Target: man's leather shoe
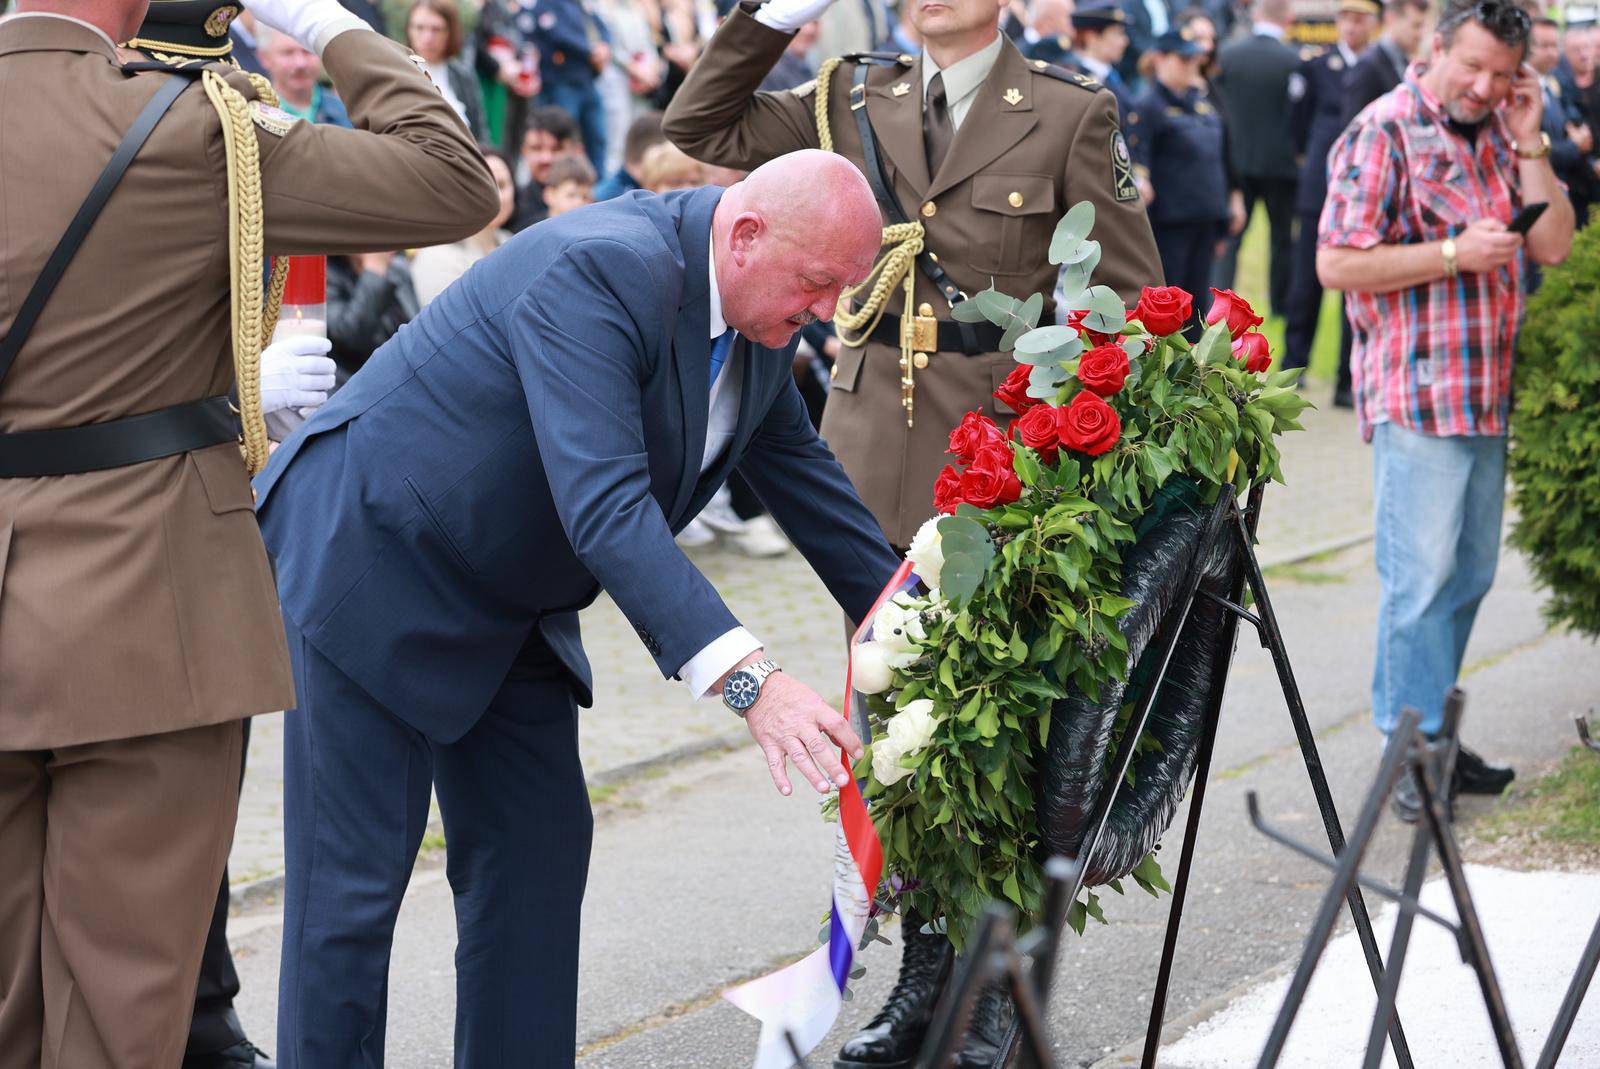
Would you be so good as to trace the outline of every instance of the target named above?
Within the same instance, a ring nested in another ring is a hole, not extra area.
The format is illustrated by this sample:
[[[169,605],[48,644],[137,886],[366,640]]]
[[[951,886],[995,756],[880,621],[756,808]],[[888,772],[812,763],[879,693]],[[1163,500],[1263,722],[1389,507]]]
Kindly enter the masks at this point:
[[[1456,789],[1461,793],[1495,795],[1502,793],[1515,777],[1515,770],[1508,765],[1490,765],[1479,755],[1464,746],[1458,746],[1455,768]]]
[[[920,1049],[937,1003],[948,983],[955,951],[943,934],[921,932],[924,920],[909,913],[902,922],[903,953],[899,977],[883,1007],[866,1028],[845,1042],[834,1062],[835,1069],[903,1069],[912,1065]]]
[[[1009,992],[998,984],[990,984],[980,995],[974,1006],[966,1038],[952,1064],[955,1069],[993,1069],[1000,1060],[1004,1043],[1014,1014],[1014,1004]]]
[[[204,1055],[186,1055],[181,1064],[181,1069],[277,1069],[276,1063],[248,1040],[243,1040],[221,1051]]]
[[[1410,768],[1406,766],[1402,770],[1394,788],[1390,801],[1392,812],[1401,821],[1413,825],[1420,819],[1422,808],[1422,800]],[[1453,820],[1454,803],[1459,792],[1460,778],[1459,773],[1451,778],[1448,800],[1444,808],[1444,816],[1447,821]]]

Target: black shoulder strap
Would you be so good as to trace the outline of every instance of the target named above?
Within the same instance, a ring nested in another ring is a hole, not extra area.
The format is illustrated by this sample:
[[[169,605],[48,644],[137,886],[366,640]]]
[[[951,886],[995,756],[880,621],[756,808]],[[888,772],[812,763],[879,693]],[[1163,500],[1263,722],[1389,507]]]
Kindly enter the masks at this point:
[[[0,381],[4,378],[49,298],[86,235],[131,163],[161,118],[191,81],[196,72],[173,73],[140,112],[59,240],[41,272],[20,306],[10,329],[0,344]]]
[[[866,81],[868,70],[867,65],[857,65],[848,101],[862,142],[866,176],[887,219],[894,224],[903,224],[911,221],[896,198],[884,172],[877,140],[866,109]],[[925,249],[916,259],[921,270],[937,287],[951,306],[964,297],[960,289]],[[971,330],[971,324],[960,322],[964,338],[976,349],[976,335]],[[906,315],[914,315],[914,309],[907,308],[902,311]],[[968,333],[974,334],[970,339],[965,338]]]

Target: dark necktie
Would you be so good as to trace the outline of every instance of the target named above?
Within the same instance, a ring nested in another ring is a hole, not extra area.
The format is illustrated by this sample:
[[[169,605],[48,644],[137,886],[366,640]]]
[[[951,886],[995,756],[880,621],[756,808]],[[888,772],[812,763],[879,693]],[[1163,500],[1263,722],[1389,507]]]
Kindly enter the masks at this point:
[[[726,360],[736,333],[733,329],[729,329],[714,342],[710,358],[710,365],[709,382],[714,384]]]
[[[947,103],[942,73],[936,73],[929,83],[926,94],[923,118],[923,130],[929,174],[930,178],[936,177],[955,135]]]

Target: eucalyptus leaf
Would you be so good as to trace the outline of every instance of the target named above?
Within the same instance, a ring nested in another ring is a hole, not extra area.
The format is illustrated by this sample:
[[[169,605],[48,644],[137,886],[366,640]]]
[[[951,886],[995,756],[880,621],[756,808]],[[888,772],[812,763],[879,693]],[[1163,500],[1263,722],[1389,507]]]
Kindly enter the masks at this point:
[[[1084,240],[1074,249],[1070,250],[1064,258],[1059,262],[1059,266],[1067,266],[1080,263],[1092,257],[1098,260],[1101,253],[1100,242],[1089,240]]]
[[[1017,354],[1039,355],[1048,354],[1058,349],[1065,347],[1068,342],[1079,340],[1078,332],[1071,327],[1051,325],[1036,328],[1018,338],[1014,347]]]
[[[1057,224],[1050,243],[1048,257],[1052,264],[1061,265],[1068,253],[1073,250],[1086,238],[1093,228],[1095,217],[1095,208],[1092,202],[1083,201],[1074,205]]]
[[[1067,372],[1058,366],[1050,365],[1041,365],[1031,368],[1027,396],[1042,399],[1052,398],[1059,388],[1069,377]]]
[[[974,323],[985,322],[987,318],[982,308],[974,298],[969,298],[954,305],[951,310],[951,315],[954,320],[961,322]]]
[[[1036,327],[1042,315],[1044,303],[1044,295],[1035,293],[1012,311],[1009,323],[1001,324],[1005,329],[999,346],[1002,351],[1010,351],[1018,338]]]
[[[1116,292],[1105,286],[1093,286],[1086,292],[1088,313],[1083,320],[1083,325],[1088,329],[1107,334],[1115,334],[1120,332],[1126,322],[1126,309]]]
[[[1060,288],[1063,295],[1069,299],[1081,293],[1091,285],[1093,274],[1101,261],[1101,251],[1097,246],[1089,256],[1081,261],[1064,266],[1061,271]]]

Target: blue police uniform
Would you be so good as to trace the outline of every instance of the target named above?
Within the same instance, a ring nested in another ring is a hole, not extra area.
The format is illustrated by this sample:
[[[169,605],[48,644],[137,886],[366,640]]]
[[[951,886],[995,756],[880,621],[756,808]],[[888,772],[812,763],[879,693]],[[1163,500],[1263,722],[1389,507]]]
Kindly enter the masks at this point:
[[[1141,178],[1148,176],[1148,157],[1135,93],[1121,73],[1109,64],[1097,63],[1085,56],[1070,49],[1070,40],[1063,36],[1040,39],[1029,52],[1029,58],[1050,62],[1084,74],[1097,80],[1113,93],[1118,103],[1120,125],[1137,173]],[[1082,31],[1099,31],[1114,25],[1127,26],[1127,15],[1117,0],[1087,0],[1082,6],[1075,9],[1071,17],[1073,28]]]
[[[1229,190],[1224,151],[1224,129],[1221,115],[1200,89],[1192,87],[1178,95],[1151,77],[1137,101],[1155,196],[1148,210],[1167,283],[1181,287],[1195,296],[1198,310],[1209,286],[1216,243],[1226,232]]]
[[[1292,103],[1290,130],[1297,153],[1303,157],[1295,208],[1298,221],[1286,314],[1284,369],[1307,367],[1323,301],[1323,291],[1315,266],[1318,226],[1327,190],[1327,159],[1332,146],[1344,129],[1344,81],[1360,56],[1341,45],[1317,52],[1308,51],[1289,82]],[[1347,322],[1342,329],[1342,346],[1350,345],[1350,334]]]
[[[586,152],[597,173],[605,173],[607,140],[604,108],[596,84],[598,76],[590,62],[590,53],[595,43],[611,41],[603,22],[589,10],[584,0],[535,0],[519,12],[518,23],[538,49],[540,58],[541,104],[561,107],[578,121]]]

